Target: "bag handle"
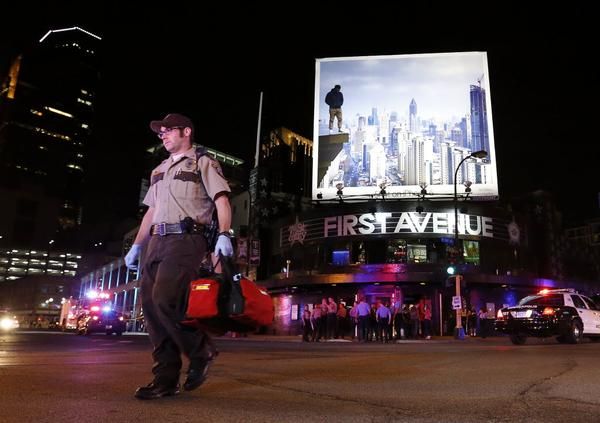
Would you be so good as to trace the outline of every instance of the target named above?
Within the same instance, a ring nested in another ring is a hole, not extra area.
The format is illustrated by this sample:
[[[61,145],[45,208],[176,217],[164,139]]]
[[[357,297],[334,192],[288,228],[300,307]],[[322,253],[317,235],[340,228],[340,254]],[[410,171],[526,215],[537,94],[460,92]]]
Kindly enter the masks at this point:
[[[221,264],[223,279],[230,287],[228,302],[227,306],[228,314],[234,315],[243,313],[245,308],[245,302],[239,282],[241,281],[242,277],[232,257],[224,256],[220,254],[218,258]]]
[[[221,267],[224,278],[231,281],[238,282],[242,276],[240,271],[232,256],[224,256],[219,253],[217,261],[215,268],[221,262]]]

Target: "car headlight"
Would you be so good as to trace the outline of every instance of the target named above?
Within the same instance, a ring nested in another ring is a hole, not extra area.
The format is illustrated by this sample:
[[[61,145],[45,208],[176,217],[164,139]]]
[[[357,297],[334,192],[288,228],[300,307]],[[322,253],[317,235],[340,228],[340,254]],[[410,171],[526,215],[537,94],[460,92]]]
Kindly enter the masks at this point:
[[[9,330],[18,327],[18,323],[15,319],[6,317],[5,317],[1,319],[0,320],[0,328],[4,330]]]

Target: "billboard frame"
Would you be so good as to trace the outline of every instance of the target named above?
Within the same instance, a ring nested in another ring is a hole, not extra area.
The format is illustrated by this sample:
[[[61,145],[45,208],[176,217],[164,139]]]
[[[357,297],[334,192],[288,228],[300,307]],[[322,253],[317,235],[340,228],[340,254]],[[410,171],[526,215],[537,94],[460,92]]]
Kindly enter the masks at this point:
[[[361,200],[381,197],[384,191],[386,199],[420,199],[425,195],[430,199],[445,199],[453,197],[454,186],[453,176],[456,164],[473,151],[484,149],[488,152],[488,158],[483,160],[470,160],[462,166],[458,177],[459,193],[464,196],[465,190],[461,185],[466,179],[472,181],[470,197],[479,200],[498,200],[498,184],[488,65],[486,52],[457,52],[378,56],[342,57],[316,59],[313,132],[314,136],[312,194],[313,200],[352,199]],[[324,100],[327,93],[336,84],[341,85],[345,100],[342,107],[344,127],[342,133],[328,131],[329,112]],[[397,120],[382,125],[377,119],[387,119],[395,113]],[[423,107],[421,114],[412,112],[412,102]],[[374,171],[372,163],[367,157],[378,163],[378,171]],[[425,122],[431,122],[429,129],[435,133],[426,133]],[[388,154],[398,149],[398,156]],[[460,133],[463,139],[456,139],[456,133]],[[402,137],[402,143],[393,137]]]

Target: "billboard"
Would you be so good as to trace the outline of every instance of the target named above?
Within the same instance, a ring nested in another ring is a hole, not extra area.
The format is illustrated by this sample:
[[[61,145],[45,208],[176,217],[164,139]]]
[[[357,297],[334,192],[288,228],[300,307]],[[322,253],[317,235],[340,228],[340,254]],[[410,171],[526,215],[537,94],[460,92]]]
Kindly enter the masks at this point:
[[[455,182],[458,195],[490,200],[498,198],[498,189],[487,60],[486,52],[449,53],[316,59],[313,170],[313,199],[323,199],[418,198],[453,198]],[[466,158],[480,150],[488,152],[485,158]]]

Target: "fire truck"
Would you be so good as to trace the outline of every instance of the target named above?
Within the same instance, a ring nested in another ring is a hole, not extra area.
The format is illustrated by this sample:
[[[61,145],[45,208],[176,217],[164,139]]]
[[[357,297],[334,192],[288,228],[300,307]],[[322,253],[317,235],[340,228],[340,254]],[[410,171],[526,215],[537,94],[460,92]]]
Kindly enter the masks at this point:
[[[88,334],[94,332],[105,332],[109,334],[115,333],[120,336],[125,330],[125,324],[124,317],[119,313],[114,310],[110,294],[103,292],[92,291],[86,293],[84,297],[80,299],[71,298],[63,300],[62,305],[60,319],[60,323],[62,331],[73,330],[80,334]]]
[[[77,326],[77,317],[79,313],[79,301],[71,297],[68,299],[64,299],[62,302],[60,316],[60,327],[62,331],[75,330]]]

